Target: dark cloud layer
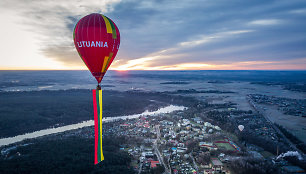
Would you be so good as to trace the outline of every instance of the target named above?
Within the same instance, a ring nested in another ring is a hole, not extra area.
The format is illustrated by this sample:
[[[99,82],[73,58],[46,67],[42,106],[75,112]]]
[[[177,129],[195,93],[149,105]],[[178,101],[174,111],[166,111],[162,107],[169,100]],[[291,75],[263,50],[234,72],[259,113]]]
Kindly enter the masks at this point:
[[[142,1],[134,0],[104,3],[100,5],[93,1],[64,1],[46,1],[42,3],[38,1],[23,1],[14,0],[2,2],[1,7],[19,11],[25,18],[24,23],[29,26],[29,30],[42,35],[41,41],[42,45],[41,52],[47,56],[65,63],[69,66],[82,63],[79,59],[73,47],[72,32],[75,24],[83,15],[93,12],[103,13],[113,19],[119,28],[122,37],[120,50],[117,56],[118,63],[125,63],[131,60],[154,56],[159,56],[159,58],[150,60],[149,64],[153,66],[159,66],[184,63],[203,62],[223,62],[266,61],[287,61],[300,59],[305,61],[306,55],[306,1],[300,0],[265,0],[255,1],[237,0],[229,1],[225,0],[165,1]]]

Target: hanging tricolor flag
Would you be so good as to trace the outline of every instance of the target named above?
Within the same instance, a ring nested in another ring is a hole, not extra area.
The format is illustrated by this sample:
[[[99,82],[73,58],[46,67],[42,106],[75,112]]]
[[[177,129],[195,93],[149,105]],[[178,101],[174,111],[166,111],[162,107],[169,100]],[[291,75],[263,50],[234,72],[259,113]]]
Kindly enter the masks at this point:
[[[92,90],[93,94],[93,98],[94,116],[94,121],[95,139],[95,158],[94,163],[96,164],[104,160],[103,152],[102,147],[102,90]]]

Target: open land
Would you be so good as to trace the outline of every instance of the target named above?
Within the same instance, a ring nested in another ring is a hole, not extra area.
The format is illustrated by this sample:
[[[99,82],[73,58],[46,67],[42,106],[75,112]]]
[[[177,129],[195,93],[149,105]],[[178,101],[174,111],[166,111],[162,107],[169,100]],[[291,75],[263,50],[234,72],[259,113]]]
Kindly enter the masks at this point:
[[[48,168],[48,172],[59,173],[66,171],[75,172],[79,171],[86,172],[119,173],[123,171],[127,173],[199,173],[216,171],[227,173],[280,173],[290,166],[294,165],[305,169],[306,162],[288,158],[276,159],[277,155],[292,150],[297,150],[303,156],[303,149],[289,139],[268,119],[250,103],[250,95],[242,96],[237,89],[234,93],[222,92],[226,89],[218,89],[218,91],[178,91],[168,95],[164,92],[154,92],[150,93],[137,91],[130,92],[106,91],[104,99],[117,106],[124,106],[125,101],[120,99],[127,97],[135,101],[131,106],[116,112],[115,116],[127,111],[132,107],[131,114],[172,104],[187,106],[187,110],[153,116],[144,116],[139,119],[121,120],[105,123],[103,127],[103,142],[105,161],[93,167],[93,146],[94,134],[93,127],[87,127],[25,141],[8,146],[1,147],[0,167],[5,169],[2,173],[40,173],[44,169]],[[66,95],[64,91],[57,91],[49,92],[45,91],[33,92],[29,96],[40,96],[41,106],[51,104],[52,100],[42,101],[49,96],[61,97],[62,102],[72,101],[83,96],[86,100],[77,105],[79,110],[86,110],[86,107],[82,108],[83,103],[90,102],[92,98],[86,98],[91,91],[83,90],[71,90]],[[246,101],[247,110],[243,110],[236,102]],[[241,133],[236,127],[242,123],[246,129]],[[86,117],[79,120],[89,119],[91,107],[89,104]],[[71,163],[82,163],[82,165],[71,167],[67,160]],[[214,103],[213,97],[219,98],[223,103]],[[105,105],[105,110],[111,111],[111,106]],[[45,162],[39,162],[43,153]],[[70,109],[75,103],[65,107]],[[64,166],[57,169],[51,166]],[[71,123],[63,121],[63,125]],[[35,105],[37,100],[32,100]],[[54,120],[51,116],[48,120]],[[15,104],[16,99],[11,101]],[[245,165],[250,165],[246,169]],[[36,130],[32,128],[27,130]]]
[[[219,77],[204,71],[203,73],[184,72],[180,77],[180,81],[172,72],[146,72],[149,74],[131,72],[130,76],[137,76],[137,78],[121,79],[111,78],[103,88],[119,90],[104,90],[103,99],[104,117],[114,117],[141,113],[146,110],[154,111],[161,107],[172,105],[184,106],[188,109],[171,113],[151,116],[145,115],[137,119],[121,120],[103,123],[103,148],[105,160],[97,165],[93,166],[94,142],[94,130],[93,126],[63,132],[24,141],[0,147],[0,163],[1,173],[66,173],[145,173],[232,173],[236,174],[251,173],[286,173],[293,169],[299,172],[306,170],[305,151],[305,85],[292,82],[297,75],[305,72],[294,72],[290,78],[283,77],[291,73],[283,73],[280,77],[278,72],[271,72],[274,78],[280,82],[272,82],[265,73],[263,77],[265,81],[256,81],[257,76],[242,76],[251,72],[230,72],[226,77],[219,71]],[[36,87],[25,81],[8,81],[1,85],[0,100],[0,137],[13,136],[52,127],[58,127],[93,119],[91,90],[58,90],[64,88],[88,88],[77,84],[67,84],[64,76],[59,83],[43,83]],[[238,125],[244,125],[244,131],[238,131]],[[263,72],[256,71],[251,73],[259,74]],[[296,155],[286,156],[289,152]],[[298,76],[301,82],[304,76]],[[46,89],[54,91],[45,91],[41,89]],[[58,81],[58,76],[53,77]]]

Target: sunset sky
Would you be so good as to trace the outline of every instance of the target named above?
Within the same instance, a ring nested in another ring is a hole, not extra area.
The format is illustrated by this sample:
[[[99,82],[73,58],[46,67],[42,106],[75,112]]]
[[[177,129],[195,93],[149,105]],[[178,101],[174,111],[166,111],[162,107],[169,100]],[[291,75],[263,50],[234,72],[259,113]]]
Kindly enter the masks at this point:
[[[87,69],[79,57],[74,47],[72,35],[73,29],[78,20],[85,15],[96,12],[101,13],[111,18],[119,28],[121,36],[121,42],[120,49],[110,69],[117,70],[202,70],[235,69],[239,70],[264,69],[294,69],[299,70],[306,69],[306,0],[258,0],[254,1],[242,0],[200,0],[196,1],[148,0],[67,0],[62,1],[58,0],[0,0],[0,7],[0,46],[1,50],[0,63],[0,69],[4,70],[9,69]]]

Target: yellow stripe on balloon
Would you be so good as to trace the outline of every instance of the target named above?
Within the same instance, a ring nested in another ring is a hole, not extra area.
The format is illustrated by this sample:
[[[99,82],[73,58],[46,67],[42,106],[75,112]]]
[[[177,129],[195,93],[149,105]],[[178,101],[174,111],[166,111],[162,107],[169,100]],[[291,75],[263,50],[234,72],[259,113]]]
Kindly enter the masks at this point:
[[[107,33],[112,33],[112,28],[110,23],[108,19],[103,15],[101,15],[103,18],[106,25],[107,31]]]
[[[99,100],[100,108],[99,106],[100,112],[99,118],[100,122],[100,143],[101,141],[100,147],[101,157],[101,161],[105,160],[104,159],[102,148],[102,90],[98,90],[99,92]]]
[[[105,56],[103,65],[102,72],[105,73],[108,66],[113,55],[112,51],[109,55],[110,56]]]
[[[104,73],[105,72],[105,68],[108,61],[110,59],[109,56],[105,56],[102,69],[101,72]]]

